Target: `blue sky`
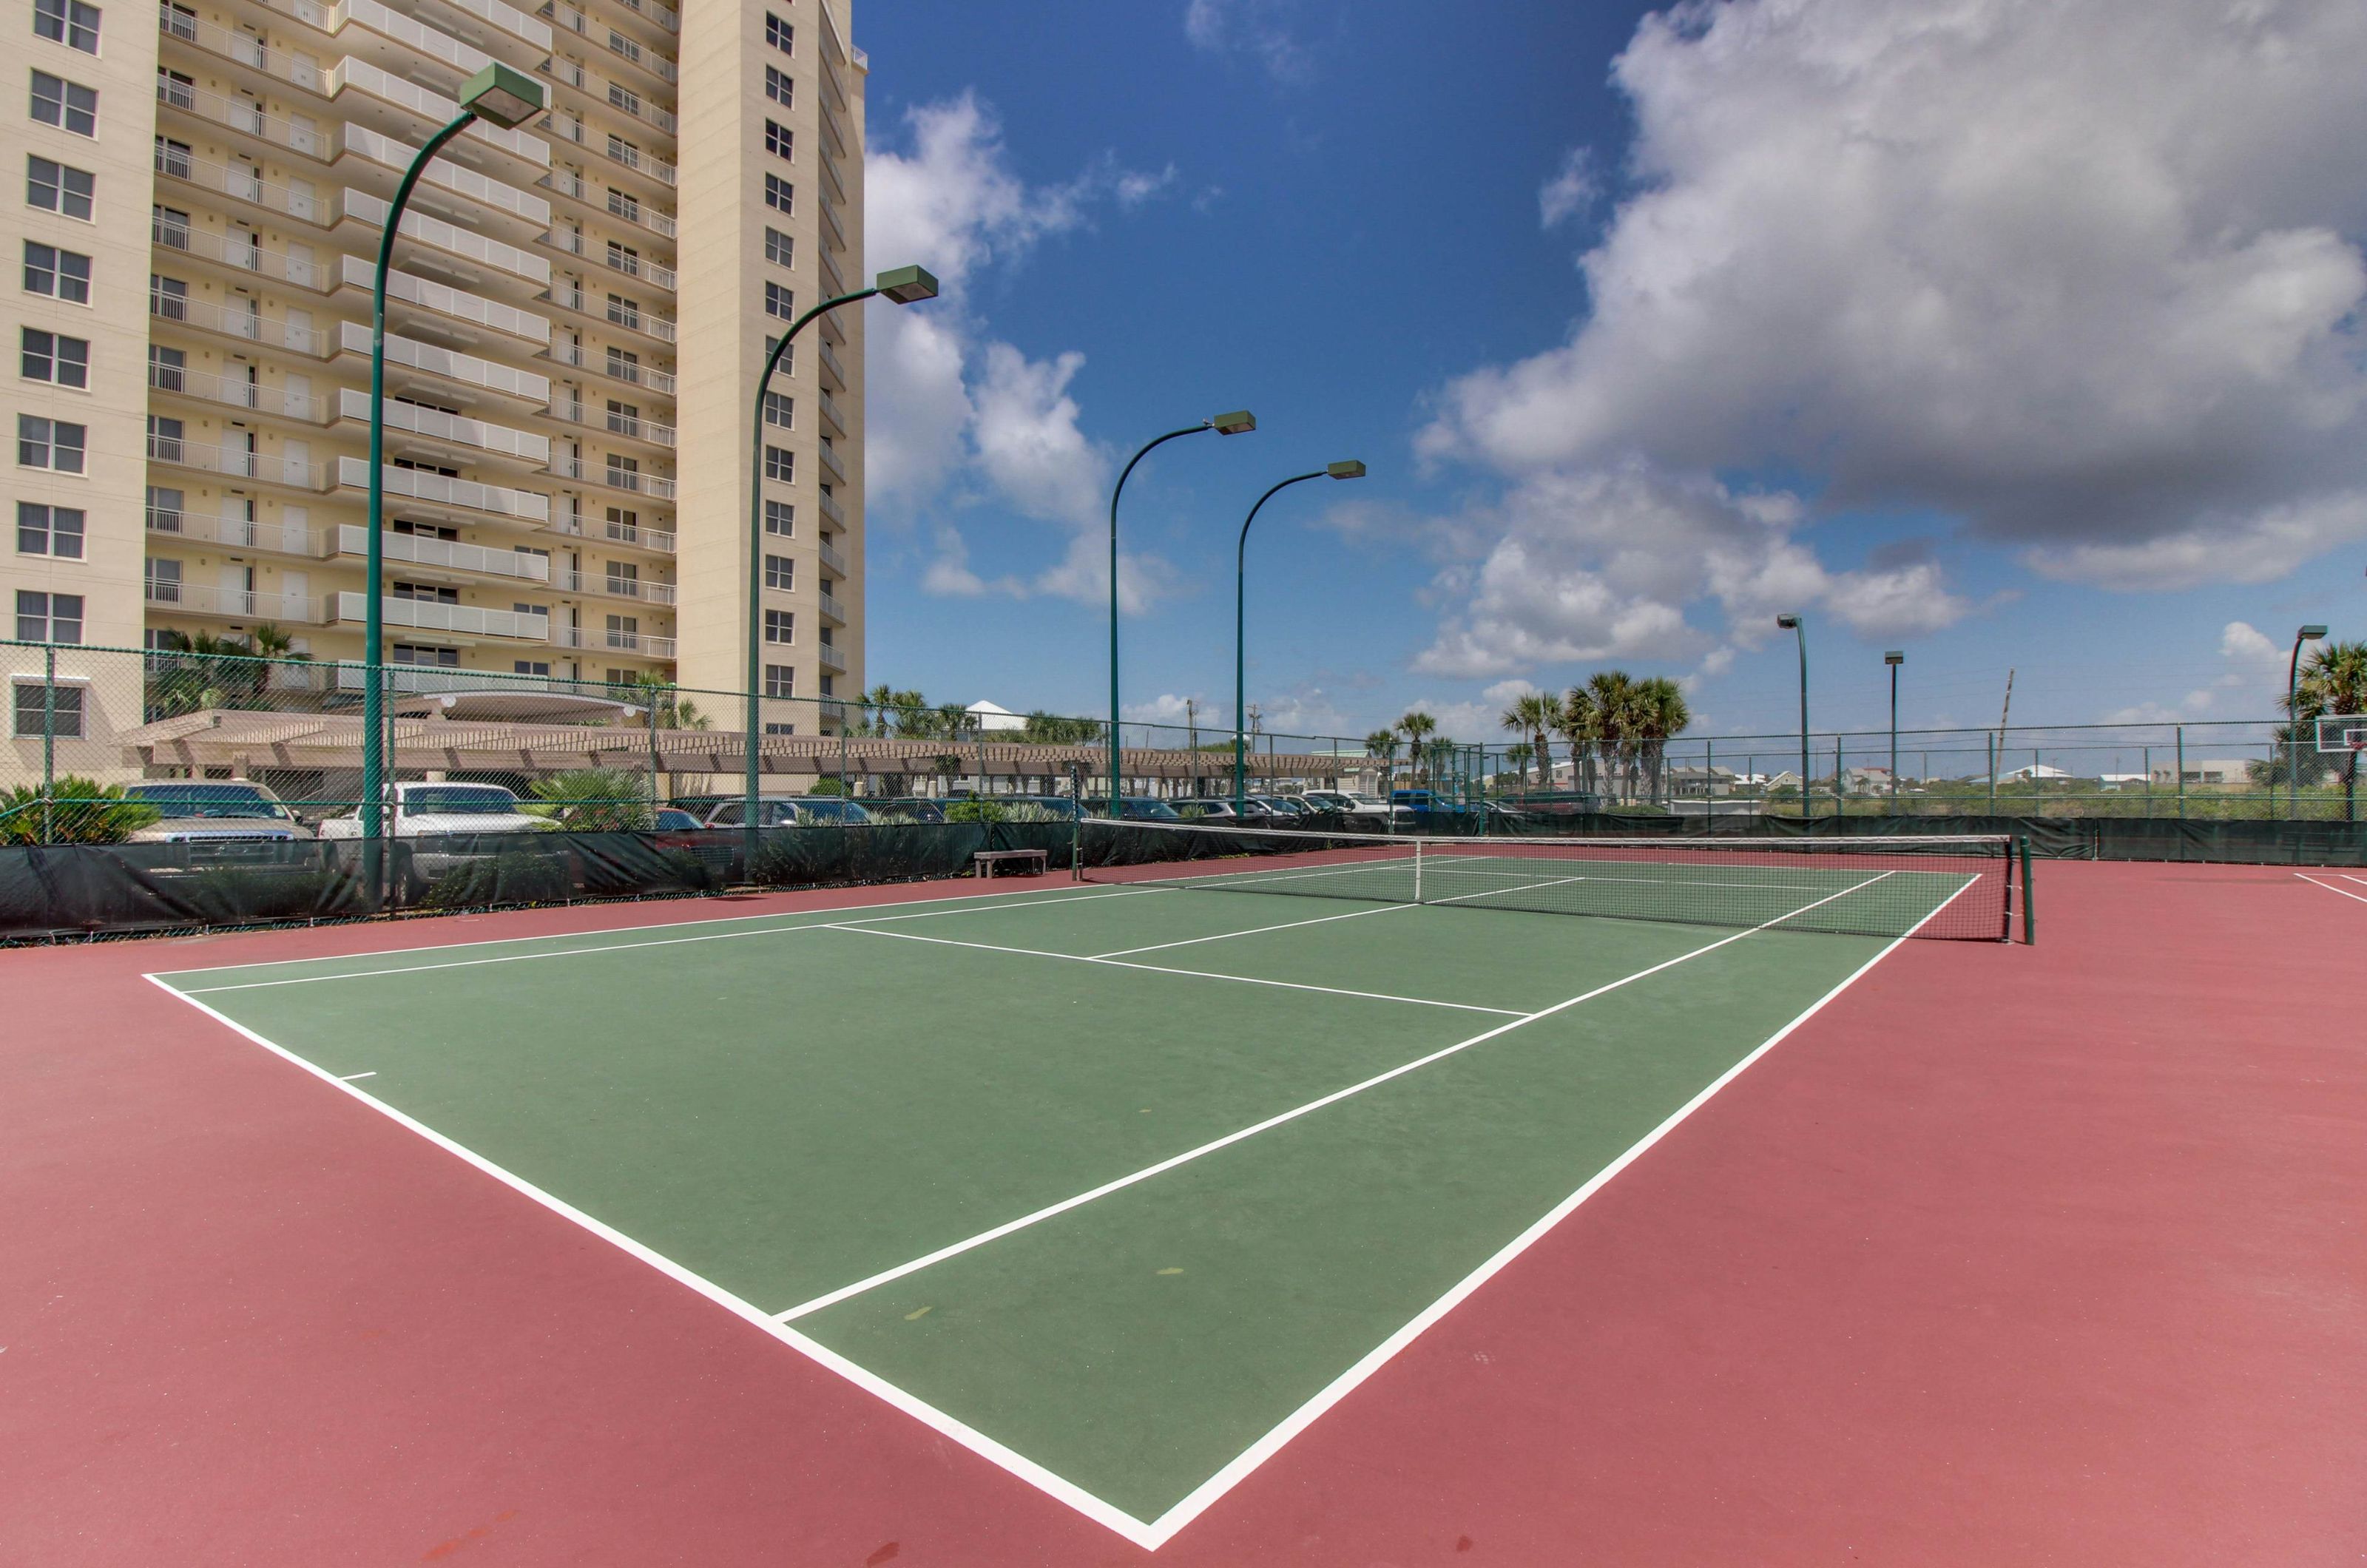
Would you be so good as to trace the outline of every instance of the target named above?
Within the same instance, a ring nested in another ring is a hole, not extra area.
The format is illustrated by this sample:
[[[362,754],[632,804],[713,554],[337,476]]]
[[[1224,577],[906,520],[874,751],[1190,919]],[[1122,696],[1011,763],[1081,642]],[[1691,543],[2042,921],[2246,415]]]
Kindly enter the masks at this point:
[[[1478,739],[1509,694],[1614,667],[1685,680],[1702,732],[1783,731],[1795,715],[1794,662],[1772,610],[1807,612],[1819,727],[1881,722],[1886,647],[1907,649],[1907,724],[1991,723],[2010,667],[2017,720],[2248,716],[2265,712],[2298,620],[2367,635],[2367,410],[2359,333],[2367,210],[2358,71],[2367,61],[2367,7],[2298,0],[2237,26],[2203,0],[2117,0],[2049,21],[1999,0],[1965,0],[1933,28],[1879,0],[1746,0],[1705,10],[1223,0],[985,7],[878,3],[856,14],[869,57],[869,265],[921,261],[948,280],[945,300],[869,316],[870,675],[956,700],[1100,713],[1106,686],[1102,510],[1115,468],[1147,436],[1238,405],[1256,411],[1258,434],[1172,442],[1136,471],[1124,504],[1128,714],[1230,712],[1233,538],[1248,505],[1272,480],[1354,456],[1372,477],[1285,491],[1251,540],[1250,694],[1274,726],[1357,735],[1418,704]]]

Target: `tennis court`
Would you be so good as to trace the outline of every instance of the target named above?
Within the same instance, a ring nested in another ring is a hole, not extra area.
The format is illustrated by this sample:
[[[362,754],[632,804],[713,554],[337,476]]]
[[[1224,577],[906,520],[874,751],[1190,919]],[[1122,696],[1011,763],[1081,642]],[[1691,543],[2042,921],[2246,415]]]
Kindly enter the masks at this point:
[[[1142,864],[1017,893],[161,973],[154,982],[475,1161],[1138,1544],[1156,1547],[1223,1494],[1909,933],[2001,934],[2007,866],[1998,845],[1782,853],[1529,852],[1331,842],[1285,852]]]

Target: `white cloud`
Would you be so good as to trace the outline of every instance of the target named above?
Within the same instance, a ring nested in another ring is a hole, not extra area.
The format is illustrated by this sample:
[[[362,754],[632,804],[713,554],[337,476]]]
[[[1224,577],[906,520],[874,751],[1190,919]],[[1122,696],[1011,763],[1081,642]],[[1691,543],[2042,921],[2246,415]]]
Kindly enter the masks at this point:
[[[1195,48],[1209,54],[1240,53],[1254,61],[1275,83],[1285,85],[1302,84],[1313,74],[1313,56],[1276,17],[1290,8],[1275,0],[1190,0],[1184,17],[1186,39]]]
[[[1433,644],[1414,660],[1417,671],[1469,678],[1501,676],[1543,665],[1606,659],[1715,659],[1719,639],[1751,646],[1764,639],[1778,611],[1822,608],[1862,635],[1895,636],[1945,627],[1970,611],[1930,562],[1840,571],[1829,570],[1794,536],[1803,510],[1793,496],[1735,492],[1711,479],[1673,477],[1631,462],[1616,468],[1535,474],[1511,490],[1501,505],[1468,525],[1495,539],[1477,563],[1450,563],[1434,586],[1448,610]],[[1715,606],[1727,625],[1716,637],[1687,618],[1695,606]]]
[[[2357,237],[2367,226],[2367,95],[2356,90],[2367,49],[2367,6],[2351,0],[2090,0],[2072,5],[1975,0],[1902,6],[1895,0],[1693,0],[1647,17],[1614,68],[1638,122],[1631,172],[1640,186],[1581,263],[1591,310],[1559,348],[1466,375],[1446,388],[1419,445],[1429,457],[1477,460],[1513,475],[1580,471],[1639,455],[1675,472],[1789,466],[1818,476],[1821,507],[1894,502],[1960,515],[1981,536],[2022,547],[2044,573],[2137,589],[2277,575],[2367,529],[2367,395],[2358,318],[2367,277]],[[1930,594],[1908,572],[1835,601],[1874,625]],[[1610,593],[1570,616],[1609,629],[1629,602]],[[1675,638],[1666,622],[1628,626],[1627,641]],[[1603,628],[1572,644],[1622,646]]]
[[[1571,149],[1559,170],[1539,188],[1541,227],[1549,230],[1584,212],[1601,194],[1591,149],[1582,146]]]
[[[922,587],[943,595],[1047,592],[1091,599],[1107,593],[1107,562],[1096,565],[1087,538],[1110,472],[1108,454],[1082,433],[1082,412],[1070,389],[1086,360],[1073,350],[1038,360],[993,335],[971,300],[971,281],[990,267],[1014,265],[1044,239],[1085,228],[1099,203],[1136,209],[1172,188],[1179,176],[1172,164],[1156,174],[1129,170],[1106,153],[1066,183],[1031,186],[1015,172],[991,109],[967,93],[908,112],[909,150],[899,152],[879,137],[866,152],[866,249],[882,265],[917,260],[937,273],[944,297],[919,308],[872,310],[866,321],[871,397],[866,451],[868,502],[884,519],[912,518],[935,504],[988,499],[1070,533],[1057,564],[1034,575],[983,578],[969,567],[968,546],[957,529],[940,525]],[[1138,609],[1172,583],[1172,571],[1158,560],[1122,562],[1121,597],[1129,609]]]
[[[2167,723],[2215,716],[2251,716],[2271,711],[2282,697],[2290,649],[2276,643],[2247,621],[2232,621],[2222,628],[2218,650],[2225,668],[2214,680],[2187,693],[2175,706],[2149,701],[2109,712],[2102,723]]]

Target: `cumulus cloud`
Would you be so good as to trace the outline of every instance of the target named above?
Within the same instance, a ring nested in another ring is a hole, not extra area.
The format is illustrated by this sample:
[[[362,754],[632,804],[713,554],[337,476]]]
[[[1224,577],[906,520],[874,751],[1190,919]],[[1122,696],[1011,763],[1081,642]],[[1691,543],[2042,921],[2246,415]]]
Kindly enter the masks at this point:
[[[1291,34],[1282,17],[1291,8],[1274,0],[1190,0],[1184,15],[1185,36],[1195,48],[1210,54],[1237,54],[1251,60],[1278,85],[1302,84],[1313,75],[1313,55]]]
[[[2052,576],[2143,590],[2275,576],[2367,530],[2367,397],[2359,324],[2367,271],[2356,237],[2367,227],[2367,95],[2357,91],[2367,11],[2354,0],[2085,0],[2077,6],[1982,0],[1901,6],[1894,0],[1693,0],[1645,19],[1614,73],[1637,114],[1632,196],[1580,262],[1590,310],[1565,344],[1516,363],[1478,368],[1444,388],[1421,450],[1517,475],[1581,472],[1638,455],[1672,472],[1784,467],[1818,476],[1819,508],[1900,502],[1952,513]],[[1577,581],[1549,561],[1551,616],[1574,629],[1537,646],[1611,650],[1682,642],[1681,625],[1607,581]],[[1833,608],[1872,626],[1914,620],[1931,601],[1937,574],[1905,571],[1836,591]],[[1546,223],[1577,209],[1586,169],[1575,164],[1540,194]],[[1755,558],[1778,577],[1814,563],[1778,549]]]
[[[1588,209],[1600,193],[1591,149],[1580,147],[1572,149],[1557,172],[1541,186],[1539,196],[1541,225],[1548,231]]]
[[[1500,504],[1464,523],[1494,541],[1477,560],[1450,562],[1438,575],[1438,595],[1452,606],[1434,639],[1414,660],[1417,671],[1468,678],[1504,676],[1546,664],[1605,659],[1714,659],[1722,641],[1750,646],[1763,640],[1778,611],[1822,608],[1865,636],[1897,636],[1945,627],[1972,608],[1946,588],[1937,566],[1928,561],[1836,571],[1826,567],[1795,536],[1804,509],[1793,495],[1738,492],[1707,478],[1671,475],[1633,460],[1608,469],[1538,472],[1513,487]],[[1695,606],[1716,610],[1718,625],[1697,624]]]
[[[878,137],[866,153],[866,247],[876,258],[926,257],[944,287],[942,299],[920,309],[874,310],[866,320],[871,416],[866,430],[867,498],[877,514],[910,518],[970,500],[991,500],[1068,532],[1088,528],[1110,472],[1109,454],[1082,433],[1082,412],[1070,389],[1086,359],[1072,350],[1041,360],[998,338],[971,301],[972,280],[993,266],[1013,265],[1048,238],[1084,228],[1103,203],[1135,209],[1172,189],[1178,176],[1172,164],[1157,173],[1135,172],[1105,153],[1069,181],[1032,186],[1016,173],[991,108],[968,93],[908,111],[904,151]],[[1031,576],[982,577],[971,570],[962,534],[940,521],[931,534],[935,551],[922,579],[924,591],[949,595],[1044,592],[1092,599],[1107,592],[1107,568],[1080,533],[1067,539],[1058,563]],[[1137,610],[1171,583],[1172,572],[1154,559],[1121,563],[1121,598]]]
[[[2106,714],[2103,723],[2164,723],[2214,716],[2249,716],[2271,711],[2282,696],[2289,651],[2246,621],[2233,621],[2223,626],[2218,648],[2224,669],[2214,680],[2191,691],[2175,706],[2149,701]]]

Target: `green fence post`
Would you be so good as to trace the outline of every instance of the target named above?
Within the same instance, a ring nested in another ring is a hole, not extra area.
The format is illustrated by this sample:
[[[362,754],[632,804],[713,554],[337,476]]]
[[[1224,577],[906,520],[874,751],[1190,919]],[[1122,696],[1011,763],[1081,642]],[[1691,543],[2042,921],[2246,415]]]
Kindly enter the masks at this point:
[[[1994,735],[1988,735],[1985,739],[1988,760],[1988,814],[1994,818],[1997,812],[1997,741]]]
[[[2019,844],[2022,886],[2022,919],[2024,946],[2034,945],[2034,898],[2032,877],[2033,858],[2029,835],[2020,837]]]
[[[54,739],[56,702],[56,652],[54,644],[44,644],[43,734],[42,841],[45,846],[54,840]]]
[[[2175,730],[2176,757],[2175,763],[2178,780],[2177,792],[2179,818],[2182,821],[2186,818],[2186,771],[2183,766],[2183,726],[2178,726]]]

